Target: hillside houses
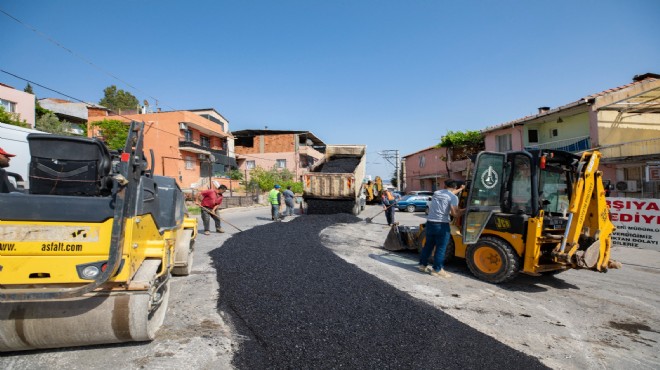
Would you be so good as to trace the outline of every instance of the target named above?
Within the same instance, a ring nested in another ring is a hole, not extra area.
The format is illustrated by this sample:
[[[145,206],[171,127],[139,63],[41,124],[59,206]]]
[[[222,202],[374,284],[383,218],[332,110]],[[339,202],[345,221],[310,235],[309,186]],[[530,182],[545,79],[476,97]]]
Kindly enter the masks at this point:
[[[660,197],[660,75],[648,73],[634,77],[631,83],[596,93],[555,108],[541,107],[535,115],[523,117],[512,121],[494,125],[481,130],[484,136],[486,150],[502,152],[527,148],[558,149],[578,153],[589,150],[599,150],[603,156],[600,167],[604,179],[614,185],[613,196]],[[446,158],[442,148],[428,148],[422,151],[405,156],[406,191],[434,189],[449,174],[441,163],[434,163],[439,158]],[[422,155],[431,158],[436,173],[421,174],[419,167]],[[461,174],[453,174],[454,179],[462,179]],[[415,179],[415,172],[420,174]]]

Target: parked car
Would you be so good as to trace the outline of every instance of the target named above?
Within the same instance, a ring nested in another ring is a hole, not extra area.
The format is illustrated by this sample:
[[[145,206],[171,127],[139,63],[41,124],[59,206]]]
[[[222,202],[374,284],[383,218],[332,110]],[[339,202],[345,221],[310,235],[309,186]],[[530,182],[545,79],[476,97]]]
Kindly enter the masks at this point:
[[[412,191],[407,194],[409,195],[422,195],[431,196],[433,195],[433,191]]]
[[[396,206],[401,211],[413,212],[418,211],[424,211],[427,207],[427,202],[431,200],[431,196],[427,195],[406,195],[399,200]]]
[[[392,191],[392,193],[396,199],[400,199],[405,196],[405,193],[402,191]]]

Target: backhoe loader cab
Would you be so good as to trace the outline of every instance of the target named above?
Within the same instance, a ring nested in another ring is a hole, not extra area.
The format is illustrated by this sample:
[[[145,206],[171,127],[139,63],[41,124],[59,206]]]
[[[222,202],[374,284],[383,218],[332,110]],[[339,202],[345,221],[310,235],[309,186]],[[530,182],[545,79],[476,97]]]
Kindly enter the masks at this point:
[[[162,323],[167,308],[171,275],[188,275],[191,269],[194,238],[197,234],[197,220],[186,216],[182,191],[171,177],[153,176],[153,169],[148,169],[142,149],[143,123],[132,122],[123,152],[110,152],[102,142],[96,139],[37,134],[28,135],[31,156],[29,168],[29,192],[0,192],[0,351],[6,351],[75,346],[118,342],[151,340]]]
[[[471,177],[460,197],[459,207],[466,210],[465,214],[453,220],[451,227],[451,238],[446,249],[445,261],[456,257],[465,258],[470,271],[480,279],[494,283],[508,282],[521,272],[531,275],[554,274],[574,267],[604,272],[609,268],[619,268],[620,264],[610,259],[611,235],[614,229],[605,200],[605,190],[598,167],[601,153],[595,151],[578,155],[556,150],[531,150],[504,153],[494,152],[482,152],[477,156]],[[384,248],[393,251],[407,249],[421,250],[425,240],[424,223],[418,227],[393,226],[385,241]]]
[[[554,150],[533,150],[504,153],[481,152],[477,157],[467,196],[462,198],[467,212],[453,227],[451,248],[457,256],[466,258],[469,267],[473,274],[483,280],[498,283],[510,280],[520,272],[534,275],[560,272],[570,268],[587,268],[603,272],[618,265],[610,260],[611,234],[614,230],[605,201],[605,191],[598,168],[600,153],[596,152],[585,153],[579,156],[567,152]]]

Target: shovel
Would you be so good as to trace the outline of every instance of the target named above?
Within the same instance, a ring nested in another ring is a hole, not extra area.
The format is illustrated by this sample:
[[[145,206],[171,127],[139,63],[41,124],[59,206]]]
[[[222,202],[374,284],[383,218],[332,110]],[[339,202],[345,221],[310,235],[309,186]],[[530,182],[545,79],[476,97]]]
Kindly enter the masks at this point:
[[[368,223],[371,223],[373,219],[374,218],[387,210],[391,207],[395,205],[396,203],[396,202],[394,203],[382,210],[372,217],[371,218],[367,218],[364,220]]]
[[[200,209],[201,209],[210,215],[212,218],[221,220],[221,222],[224,222],[228,224],[239,231],[240,232],[244,231],[243,230],[216,215],[212,211],[207,208],[203,206],[199,205]]]

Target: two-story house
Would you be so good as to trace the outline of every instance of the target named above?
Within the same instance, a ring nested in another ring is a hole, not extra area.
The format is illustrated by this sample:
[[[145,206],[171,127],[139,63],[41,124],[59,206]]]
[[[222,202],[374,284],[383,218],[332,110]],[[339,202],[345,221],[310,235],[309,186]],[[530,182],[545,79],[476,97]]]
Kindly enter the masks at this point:
[[[603,178],[617,186],[612,195],[644,197],[660,197],[660,75],[652,74],[636,75],[631,83],[590,95],[557,108],[541,107],[537,114],[487,128],[481,131],[485,137],[486,150],[493,151],[519,150],[525,148],[558,149],[578,153],[588,150],[599,150],[603,155],[600,168],[603,173]]]
[[[144,148],[146,152],[153,149],[154,155],[154,174],[174,177],[183,189],[205,187],[212,177],[222,177],[233,168],[237,167],[235,159],[229,155],[229,142],[232,138],[231,134],[223,131],[223,125],[206,118],[199,114],[188,111],[172,111],[130,115],[112,116],[103,117],[99,116],[89,117],[88,137],[103,137],[102,132],[91,123],[105,119],[119,120],[127,123],[132,120],[145,122]]]
[[[464,160],[452,161],[448,156],[448,149],[434,146],[403,156],[402,165],[404,173],[404,182],[401,188],[406,192],[423,190],[434,191],[445,187],[441,184],[447,179],[462,180],[466,178],[467,172],[468,160]]]
[[[236,157],[239,169],[245,173],[245,177],[249,182],[250,171],[257,167],[269,170],[273,168],[286,169],[293,174],[296,181],[301,181],[304,173],[317,161],[323,158],[326,144],[309,131],[265,130],[242,130],[233,132]]]
[[[17,114],[20,121],[24,121],[28,124],[30,129],[34,129],[35,125],[35,95],[16,89],[8,85],[0,83],[0,104],[4,109],[5,112]]]

